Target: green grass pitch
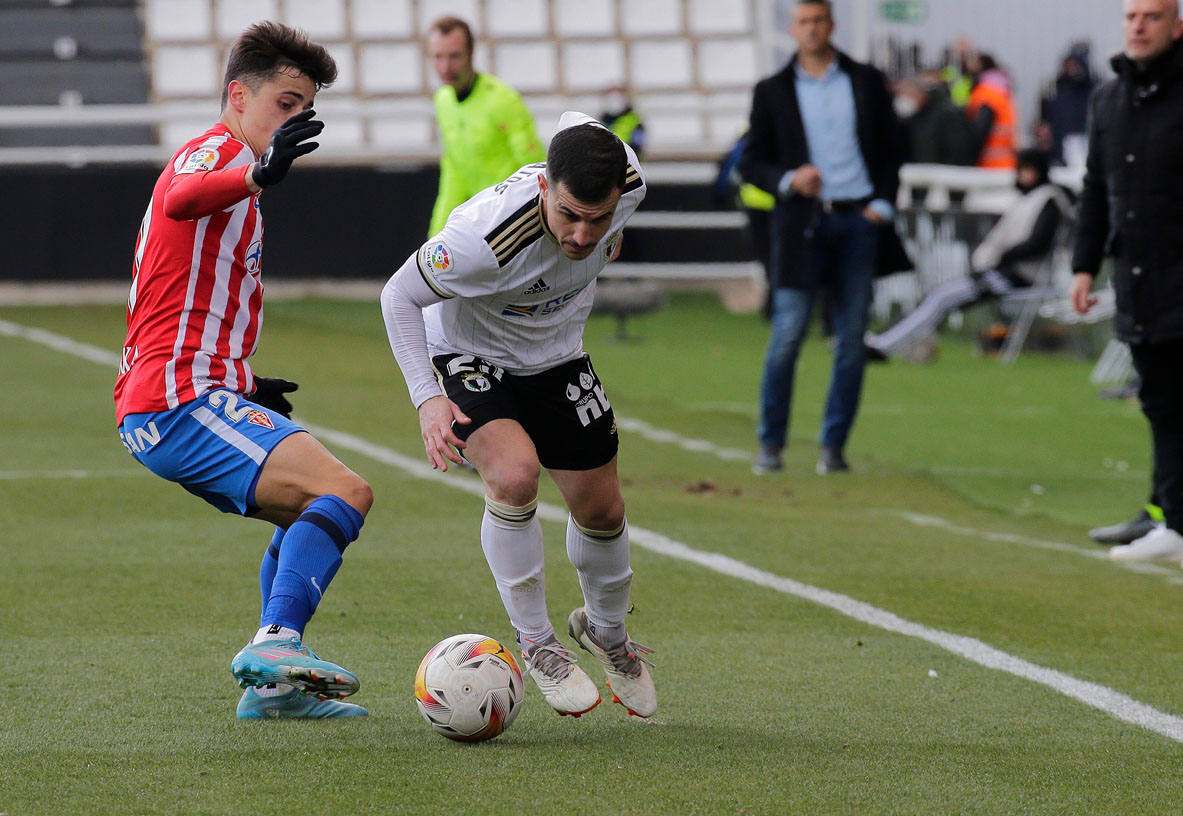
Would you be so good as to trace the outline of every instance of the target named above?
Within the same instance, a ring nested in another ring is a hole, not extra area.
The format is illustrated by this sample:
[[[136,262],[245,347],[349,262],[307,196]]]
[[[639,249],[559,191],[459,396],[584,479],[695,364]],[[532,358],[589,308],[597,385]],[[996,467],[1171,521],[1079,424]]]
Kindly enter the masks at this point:
[[[357,814],[1158,814],[1178,813],[1183,785],[1183,744],[1013,673],[985,667],[926,640],[887,631],[801,597],[637,546],[630,632],[654,648],[660,711],[645,723],[606,703],[579,721],[554,716],[528,681],[525,709],[509,731],[487,744],[456,745],[430,732],[412,703],[412,677],[423,652],[445,635],[466,631],[513,637],[478,546],[480,498],[455,486],[471,473],[432,482],[353,447],[329,446],[375,487],[376,505],[306,636],[310,646],[358,672],[369,719],[343,722],[236,722],[229,660],[255,629],[258,611],[257,564],[271,533],[264,524],[226,516],[140,468],[124,451],[113,429],[112,368],[0,331],[0,658],[6,689],[0,708],[0,814],[226,814],[291,812]],[[813,473],[816,433],[830,362],[824,341],[811,337],[801,361],[786,472],[760,478],[726,450],[753,450],[759,369],[768,330],[758,316],[726,314],[708,296],[682,295],[663,310],[629,324],[634,342],[615,342],[609,319],[593,318],[586,340],[622,424],[621,472],[632,525],[699,551],[725,555],[763,573],[827,590],[940,633],[972,638],[1023,661],[1126,695],[1171,722],[1183,716],[1183,572],[1177,564],[1129,569],[1103,559],[1084,531],[1131,515],[1148,492],[1150,437],[1136,404],[1099,401],[1085,361],[1030,353],[1007,367],[950,338],[933,365],[893,363],[868,369],[863,409],[847,451],[855,472],[821,479]],[[376,303],[310,299],[269,304],[256,371],[297,380],[296,418],[422,463],[417,423],[389,349]],[[0,319],[118,352],[124,335],[121,306],[0,308]],[[560,625],[580,597],[557,522],[545,521],[551,617]],[[639,425],[677,435],[662,441],[633,429]],[[542,501],[558,504],[554,487],[544,483]]]

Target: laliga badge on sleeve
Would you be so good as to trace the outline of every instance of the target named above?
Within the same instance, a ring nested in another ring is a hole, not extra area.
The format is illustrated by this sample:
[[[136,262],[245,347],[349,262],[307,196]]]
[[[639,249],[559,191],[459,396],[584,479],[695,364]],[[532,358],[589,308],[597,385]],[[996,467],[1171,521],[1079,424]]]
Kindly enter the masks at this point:
[[[453,262],[452,254],[446,243],[439,241],[426,243],[422,249],[423,257],[423,267],[433,275],[444,273],[451,269]]]
[[[212,170],[216,167],[218,160],[218,152],[209,148],[202,147],[193,151],[187,158],[178,174],[186,174],[195,172]]]

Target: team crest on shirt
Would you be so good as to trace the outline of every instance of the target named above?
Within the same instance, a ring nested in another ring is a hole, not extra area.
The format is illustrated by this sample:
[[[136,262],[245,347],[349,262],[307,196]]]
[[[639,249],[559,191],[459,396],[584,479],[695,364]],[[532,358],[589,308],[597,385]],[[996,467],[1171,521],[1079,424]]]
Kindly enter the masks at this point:
[[[209,148],[198,148],[189,155],[184,164],[177,174],[181,174],[212,170],[216,165],[218,161],[218,152]]]
[[[252,410],[247,416],[247,421],[252,424],[274,430],[275,427],[270,417],[266,412],[259,410]]]
[[[433,274],[437,274],[447,272],[453,264],[452,253],[444,242],[436,242],[424,245],[422,251],[423,266]]]
[[[466,389],[479,393],[488,391],[491,387],[491,382],[483,373],[477,372],[472,372],[465,374],[462,378],[462,383]]]
[[[604,245],[604,257],[606,261],[611,261],[618,247],[622,231],[618,230],[606,239]]]

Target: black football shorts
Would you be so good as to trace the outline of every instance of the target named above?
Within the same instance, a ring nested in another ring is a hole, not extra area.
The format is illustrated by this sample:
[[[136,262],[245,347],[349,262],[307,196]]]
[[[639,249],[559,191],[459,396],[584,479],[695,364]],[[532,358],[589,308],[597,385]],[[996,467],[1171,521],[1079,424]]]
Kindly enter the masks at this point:
[[[587,355],[536,374],[514,375],[481,358],[465,354],[445,354],[433,357],[432,363],[442,380],[447,396],[473,421],[467,425],[454,424],[453,429],[459,438],[466,440],[479,427],[495,419],[509,419],[519,422],[534,444],[541,464],[548,469],[590,470],[611,462],[618,449],[618,435],[613,411]]]

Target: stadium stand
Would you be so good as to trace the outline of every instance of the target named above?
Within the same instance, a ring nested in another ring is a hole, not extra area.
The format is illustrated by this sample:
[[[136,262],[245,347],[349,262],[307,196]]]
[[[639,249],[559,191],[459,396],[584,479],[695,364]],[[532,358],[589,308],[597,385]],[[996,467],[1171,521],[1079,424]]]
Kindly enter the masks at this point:
[[[132,0],[92,0],[74,3],[14,2],[10,0],[0,5],[0,105],[79,107],[85,105],[121,103],[143,104],[148,101],[148,79],[143,57],[143,40],[137,4]],[[104,124],[81,127],[31,126],[18,129],[0,127],[0,147],[145,144],[155,140],[153,128],[134,124]]]

